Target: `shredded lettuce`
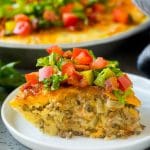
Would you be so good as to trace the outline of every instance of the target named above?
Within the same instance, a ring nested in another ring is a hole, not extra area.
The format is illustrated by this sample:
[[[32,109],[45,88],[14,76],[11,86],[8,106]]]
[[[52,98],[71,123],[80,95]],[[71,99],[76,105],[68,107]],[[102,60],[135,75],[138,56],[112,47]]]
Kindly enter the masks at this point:
[[[49,64],[49,56],[45,56],[47,57],[42,57],[38,59],[37,60],[36,66],[38,67],[39,66],[48,66]]]
[[[63,63],[66,61],[63,57],[59,57],[61,58],[57,61],[57,66],[60,71],[62,68]]]
[[[109,61],[108,65],[106,66],[108,67],[114,72],[116,76],[120,76],[124,73],[120,70],[119,66],[119,62],[117,61]]]
[[[113,93],[119,101],[120,103],[125,104],[126,100],[126,97],[130,95],[132,92],[132,91],[133,90],[129,89],[125,91],[122,91],[118,89],[118,90],[113,91]]]
[[[112,61],[108,61],[108,65],[106,66],[111,67],[119,67],[119,62],[114,60]]]
[[[59,89],[60,85],[61,82],[67,79],[67,76],[65,75],[59,75],[55,74],[53,75],[49,78],[45,79],[42,81],[46,89],[55,90]]]
[[[52,66],[56,65],[57,61],[58,56],[59,58],[58,54],[54,53],[51,53],[51,55],[44,57],[39,58],[37,61],[36,67],[37,66]]]
[[[115,73],[115,74],[118,78],[120,76],[124,73],[119,69],[121,68],[116,68],[114,67],[110,69]]]
[[[49,55],[49,64],[50,66],[54,66],[56,64],[57,60],[57,58],[58,54],[54,53],[51,53],[51,55]]]
[[[88,0],[88,4],[91,5],[94,3],[100,3],[98,2],[105,4],[109,1],[107,0]]]

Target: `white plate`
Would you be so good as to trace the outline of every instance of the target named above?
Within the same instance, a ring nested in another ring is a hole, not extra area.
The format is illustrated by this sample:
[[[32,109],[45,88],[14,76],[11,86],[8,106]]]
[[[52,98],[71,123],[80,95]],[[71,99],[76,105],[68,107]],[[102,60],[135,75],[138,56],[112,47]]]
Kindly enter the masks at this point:
[[[8,96],[3,104],[1,114],[2,112],[2,117],[3,121],[7,128],[16,140],[28,147],[32,149],[41,150],[128,150],[133,149],[140,150],[146,148],[150,146],[150,80],[139,77],[134,75],[130,75],[131,78],[134,84],[134,89],[137,95],[142,101],[142,107],[140,108],[141,116],[141,121],[146,127],[142,133],[143,134],[141,134],[137,136],[133,136],[127,139],[117,139],[108,141],[101,139],[97,139],[78,137],[74,137],[71,139],[65,139],[58,137],[44,135],[44,134],[40,132],[40,131],[25,120],[16,112],[8,105],[9,101],[15,96],[18,89],[14,91]]]

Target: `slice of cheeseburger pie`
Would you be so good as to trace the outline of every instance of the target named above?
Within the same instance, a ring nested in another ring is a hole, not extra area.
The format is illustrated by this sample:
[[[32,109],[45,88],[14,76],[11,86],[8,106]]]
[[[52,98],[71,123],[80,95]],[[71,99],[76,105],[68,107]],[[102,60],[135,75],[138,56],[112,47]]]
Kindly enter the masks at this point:
[[[140,120],[139,112],[137,109],[141,104],[140,100],[136,97],[132,88],[132,82],[127,74],[121,71],[117,61],[111,61],[107,60],[102,57],[96,57],[91,50],[79,48],[74,48],[71,50],[63,51],[59,46],[53,46],[47,49],[48,56],[44,57],[38,59],[36,66],[41,68],[36,72],[29,73],[25,75],[26,83],[20,87],[15,98],[10,101],[11,107],[23,116],[27,120],[40,129],[43,133],[68,138],[74,136],[82,136],[96,138],[104,138],[108,139],[117,138],[125,138],[135,134],[139,134],[143,129],[143,125],[141,125]]]

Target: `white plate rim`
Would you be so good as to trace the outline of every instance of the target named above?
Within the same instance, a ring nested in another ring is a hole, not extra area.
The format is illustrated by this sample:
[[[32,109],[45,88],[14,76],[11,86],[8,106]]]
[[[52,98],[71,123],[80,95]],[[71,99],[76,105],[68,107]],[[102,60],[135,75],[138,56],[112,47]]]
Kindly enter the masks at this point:
[[[19,137],[20,137],[30,143],[37,144],[40,146],[44,146],[56,149],[66,150],[70,150],[70,146],[69,148],[63,147],[63,145],[59,146],[58,144],[57,147],[50,145],[46,143],[35,140],[22,134],[13,128],[9,123],[5,117],[4,113],[5,111],[5,107],[7,103],[10,99],[11,96],[15,94],[18,90],[18,88],[16,89],[8,95],[8,96],[5,100],[2,106],[1,110],[1,114],[2,120],[4,123],[6,127],[9,131],[12,134],[12,133],[18,136]],[[114,145],[114,146],[110,148],[112,150],[125,148],[129,148],[131,146],[136,146],[136,144],[140,144],[150,142],[150,134],[149,136],[143,137],[143,138],[131,143],[125,144],[115,146],[117,145]],[[138,75],[130,74],[128,75],[131,76],[131,77],[143,80],[145,82],[146,82],[150,83],[150,80],[139,76]],[[86,147],[87,148],[77,149],[80,150],[91,150]],[[73,150],[77,150],[76,148],[72,147],[71,149]],[[95,148],[92,150],[99,150],[99,148]],[[15,139],[19,141],[21,141],[17,139],[13,136],[15,135],[12,135]],[[110,147],[106,147],[106,150],[108,148]],[[105,147],[103,148],[104,150],[105,148]]]

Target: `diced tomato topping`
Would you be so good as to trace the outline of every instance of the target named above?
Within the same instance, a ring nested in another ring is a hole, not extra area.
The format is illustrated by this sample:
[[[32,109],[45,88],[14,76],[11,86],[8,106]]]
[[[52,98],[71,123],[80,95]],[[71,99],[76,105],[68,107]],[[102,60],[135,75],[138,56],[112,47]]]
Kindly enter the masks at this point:
[[[60,11],[62,14],[65,13],[69,13],[73,11],[74,5],[73,3],[70,3],[66,5],[61,7],[60,10]]]
[[[73,52],[72,57],[73,59],[79,55],[82,51],[87,51],[87,49],[77,48],[73,48]]]
[[[81,82],[80,82],[82,78],[82,75],[81,75],[76,71],[75,70],[67,80],[68,84],[75,86],[80,86]]]
[[[58,47],[60,46],[55,45],[50,47],[47,49],[47,51],[50,55],[52,52],[56,53],[60,55],[63,55],[64,54],[64,50],[63,52],[62,48]]]
[[[54,11],[46,10],[45,10],[43,14],[43,18],[48,21],[54,22],[55,21],[59,18],[58,17]]]
[[[15,28],[13,32],[15,33],[13,34],[23,35],[27,35],[31,33],[32,29],[32,27],[30,23],[26,21],[19,21],[18,23],[17,21]]]
[[[89,65],[93,60],[92,56],[89,54],[88,50],[80,48],[74,48],[73,51],[72,59],[74,59],[74,61],[78,64],[85,65]]]
[[[105,10],[104,5],[97,3],[95,3],[92,8],[94,12],[99,12],[100,13],[104,12],[104,8]]]
[[[92,58],[89,54],[88,56],[88,53],[82,52],[74,59],[77,64],[86,65],[90,64],[92,62]]]
[[[80,73],[76,71],[73,63],[69,62],[65,64],[62,66],[62,73],[63,75],[66,74],[68,75],[67,83],[74,86],[80,86],[81,83],[82,75],[80,75]],[[82,84],[83,86],[83,83]]]
[[[126,24],[128,23],[128,19],[129,17],[128,13],[123,10],[119,8],[115,8],[117,9],[114,9],[113,13],[113,17],[114,21]]]
[[[25,21],[30,22],[30,18],[27,16],[23,14],[20,14],[16,15],[14,19],[15,19],[16,22]]]
[[[74,63],[69,62],[65,64],[62,66],[62,73],[63,75],[66,74],[69,76],[70,76],[75,72],[75,68],[73,64]]]
[[[63,21],[65,27],[77,26],[78,22],[79,22],[79,18],[73,13],[63,13],[62,17]]]
[[[45,67],[44,67],[40,69],[39,70],[39,81],[43,81],[44,79],[49,78],[53,75],[53,68],[51,66],[47,66]]]
[[[132,83],[128,76],[125,74],[119,77],[118,78],[119,87],[122,91],[126,91],[128,88],[132,86]]]
[[[106,60],[102,57],[98,57],[97,59],[92,62],[91,67],[93,69],[101,69],[107,66],[108,62],[107,60]]]
[[[27,83],[32,84],[37,84],[39,81],[39,77],[38,72],[33,72],[31,73],[25,74],[25,78]]]
[[[84,87],[89,86],[89,84],[83,77],[80,81],[79,87]]]
[[[88,65],[81,65],[75,64],[75,68],[77,71],[90,70],[90,66]]]

